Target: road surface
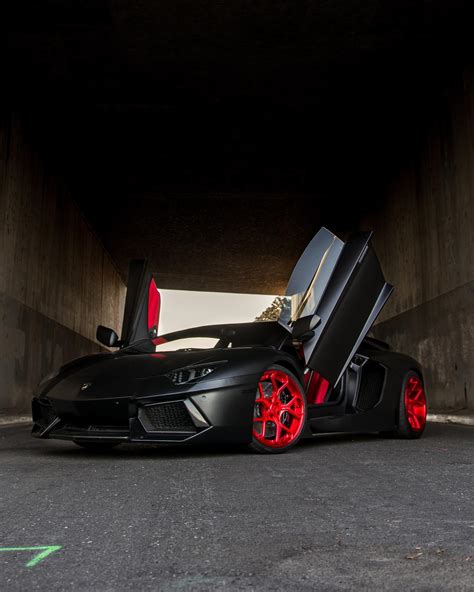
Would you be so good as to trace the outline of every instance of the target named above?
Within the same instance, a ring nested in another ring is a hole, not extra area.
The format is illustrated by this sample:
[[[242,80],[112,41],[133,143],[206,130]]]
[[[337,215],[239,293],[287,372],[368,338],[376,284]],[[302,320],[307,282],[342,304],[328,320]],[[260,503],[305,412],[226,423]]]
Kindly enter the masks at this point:
[[[66,442],[32,440],[27,427],[0,428],[0,548],[17,550],[0,551],[0,591],[8,591],[243,590],[474,590],[474,427],[431,424],[421,441],[398,441],[369,436],[325,436],[301,445],[287,455],[259,456],[236,449],[171,448],[122,446],[107,454],[94,455]]]

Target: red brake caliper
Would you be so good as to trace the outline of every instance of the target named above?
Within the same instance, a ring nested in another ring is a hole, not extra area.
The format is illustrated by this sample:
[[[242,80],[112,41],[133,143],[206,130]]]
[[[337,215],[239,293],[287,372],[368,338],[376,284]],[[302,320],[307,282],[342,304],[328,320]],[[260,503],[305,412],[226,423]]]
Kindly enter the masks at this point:
[[[283,371],[275,370],[269,370],[264,373],[259,382],[254,411],[253,435],[258,441],[267,446],[277,448],[286,446],[298,437],[304,424],[304,405],[303,396],[298,386],[292,378]]]
[[[405,392],[404,397],[408,423],[414,431],[420,431],[424,428],[426,421],[427,408],[426,399],[422,382],[420,378],[416,376],[411,376],[408,380],[405,386]]]

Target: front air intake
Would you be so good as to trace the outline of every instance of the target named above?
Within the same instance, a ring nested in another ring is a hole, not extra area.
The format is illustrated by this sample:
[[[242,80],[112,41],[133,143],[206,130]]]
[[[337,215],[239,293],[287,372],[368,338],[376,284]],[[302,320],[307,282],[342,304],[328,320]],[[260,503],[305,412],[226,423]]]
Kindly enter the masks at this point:
[[[178,402],[164,403],[144,407],[144,415],[155,431],[177,431],[196,432],[196,428],[184,403],[181,401]]]

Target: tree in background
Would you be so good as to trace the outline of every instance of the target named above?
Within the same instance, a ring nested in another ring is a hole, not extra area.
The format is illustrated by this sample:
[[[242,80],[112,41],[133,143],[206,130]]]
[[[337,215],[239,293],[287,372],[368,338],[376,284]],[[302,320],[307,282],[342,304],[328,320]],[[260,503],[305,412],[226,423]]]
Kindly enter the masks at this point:
[[[288,308],[289,304],[287,299],[283,297],[277,296],[271,304],[271,305],[264,310],[260,315],[256,317],[255,321],[275,321],[279,319],[281,314],[282,310]]]

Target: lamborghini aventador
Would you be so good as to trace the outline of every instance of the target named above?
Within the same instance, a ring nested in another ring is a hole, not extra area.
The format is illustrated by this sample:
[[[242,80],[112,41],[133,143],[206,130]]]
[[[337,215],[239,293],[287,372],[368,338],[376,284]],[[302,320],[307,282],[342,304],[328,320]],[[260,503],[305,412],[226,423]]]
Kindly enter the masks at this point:
[[[259,452],[278,453],[287,451],[301,439],[320,433],[341,432],[373,432],[405,438],[420,438],[425,426],[427,406],[421,367],[416,360],[391,350],[387,344],[367,335],[393,289],[385,280],[368,232],[355,233],[345,243],[323,227],[307,246],[290,277],[279,319],[274,321],[202,326],[159,335],[160,297],[155,276],[148,271],[146,261],[131,261],[121,338],[111,329],[101,326],[97,330],[97,338],[107,349],[102,353],[81,358],[65,365],[39,385],[32,402],[33,436],[69,440],[85,448],[100,450],[126,442],[145,443],[242,443]],[[215,346],[208,349],[186,348],[166,352],[166,344],[192,337],[214,338]]]

